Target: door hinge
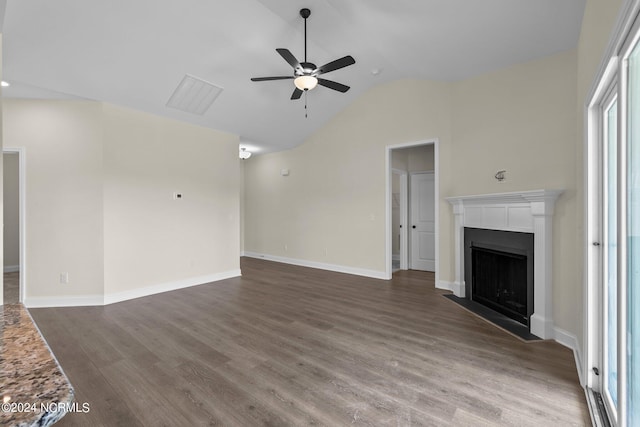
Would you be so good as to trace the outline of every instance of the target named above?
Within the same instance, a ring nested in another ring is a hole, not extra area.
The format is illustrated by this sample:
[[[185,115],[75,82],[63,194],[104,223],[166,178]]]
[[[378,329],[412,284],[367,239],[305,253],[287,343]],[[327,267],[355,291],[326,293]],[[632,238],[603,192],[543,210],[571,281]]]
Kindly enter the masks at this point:
[[[597,367],[593,367],[592,369],[596,376],[599,376],[599,369]]]

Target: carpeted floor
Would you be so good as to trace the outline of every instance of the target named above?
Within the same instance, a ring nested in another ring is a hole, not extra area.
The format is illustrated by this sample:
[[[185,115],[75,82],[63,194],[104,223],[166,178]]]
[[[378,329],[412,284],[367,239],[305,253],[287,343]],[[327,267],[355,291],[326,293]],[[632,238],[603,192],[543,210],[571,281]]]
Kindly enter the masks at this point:
[[[12,272],[10,273],[4,273],[4,304],[8,304],[15,303],[19,302],[19,292],[20,272]]]

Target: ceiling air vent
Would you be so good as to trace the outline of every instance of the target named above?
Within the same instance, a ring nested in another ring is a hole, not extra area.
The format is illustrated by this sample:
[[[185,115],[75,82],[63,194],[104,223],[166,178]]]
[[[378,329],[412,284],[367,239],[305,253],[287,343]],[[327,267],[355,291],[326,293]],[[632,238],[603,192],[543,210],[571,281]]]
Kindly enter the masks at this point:
[[[167,106],[176,109],[194,114],[203,115],[209,108],[222,91],[222,88],[203,80],[187,74],[184,77],[167,102]]]

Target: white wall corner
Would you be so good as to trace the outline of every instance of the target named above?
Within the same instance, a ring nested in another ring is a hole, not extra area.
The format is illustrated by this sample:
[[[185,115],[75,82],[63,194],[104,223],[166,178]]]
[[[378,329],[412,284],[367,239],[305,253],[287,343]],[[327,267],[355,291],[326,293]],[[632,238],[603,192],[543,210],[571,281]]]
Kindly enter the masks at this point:
[[[578,343],[576,336],[558,327],[554,327],[554,337],[555,341],[559,343],[572,350],[574,354],[575,363],[580,383],[582,387],[585,387],[586,385],[584,374],[583,358],[581,349]]]
[[[282,263],[336,272],[349,274],[383,280],[390,280],[386,272],[339,265],[318,262],[306,260],[296,259],[246,251],[244,256],[252,258],[261,259]]]

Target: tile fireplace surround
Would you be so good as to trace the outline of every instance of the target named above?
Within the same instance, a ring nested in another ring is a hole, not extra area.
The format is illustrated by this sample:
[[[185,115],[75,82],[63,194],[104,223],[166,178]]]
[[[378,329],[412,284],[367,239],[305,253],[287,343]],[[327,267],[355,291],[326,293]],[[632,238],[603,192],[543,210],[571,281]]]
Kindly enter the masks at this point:
[[[534,233],[534,311],[530,320],[530,333],[544,339],[554,338],[552,302],[552,224],[555,201],[564,190],[533,190],[529,191],[450,197],[445,199],[453,206],[455,251],[455,280],[452,290],[457,297],[465,298],[464,267],[464,227]]]

